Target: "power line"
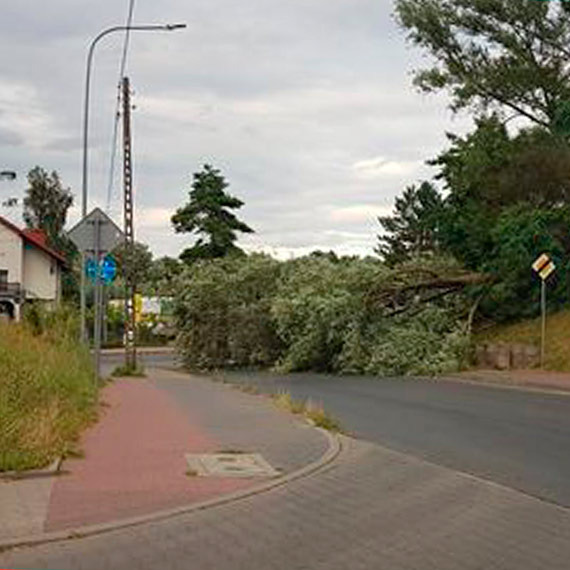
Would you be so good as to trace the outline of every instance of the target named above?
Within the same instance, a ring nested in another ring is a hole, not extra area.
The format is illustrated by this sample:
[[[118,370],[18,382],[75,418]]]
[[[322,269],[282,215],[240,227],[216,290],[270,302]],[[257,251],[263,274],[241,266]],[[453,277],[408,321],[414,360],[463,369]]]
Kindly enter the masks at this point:
[[[115,177],[116,163],[118,140],[118,130],[120,114],[121,98],[121,83],[125,73],[128,54],[128,50],[130,42],[130,31],[128,28],[125,32],[118,82],[118,90],[115,110],[112,139],[111,143],[110,160],[108,179],[106,207],[105,210],[108,215],[110,213],[112,198],[112,193]],[[129,5],[126,23],[126,27],[130,28],[134,16],[135,0],[129,0]]]

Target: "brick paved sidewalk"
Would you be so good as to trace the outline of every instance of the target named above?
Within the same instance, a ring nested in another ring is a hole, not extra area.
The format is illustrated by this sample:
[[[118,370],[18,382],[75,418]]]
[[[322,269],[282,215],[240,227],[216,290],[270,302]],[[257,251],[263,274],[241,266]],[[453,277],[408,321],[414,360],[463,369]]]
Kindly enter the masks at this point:
[[[495,370],[473,369],[450,376],[449,379],[495,384],[507,386],[514,386],[570,392],[570,373],[541,370]]]
[[[567,570],[570,566],[570,511],[510,489],[365,442],[345,440],[346,447],[333,464],[307,478],[299,479],[285,486],[215,508],[98,536],[0,553],[0,568],[79,570],[213,570],[224,569],[279,570]]]
[[[199,502],[258,484],[260,479],[191,477],[187,475],[185,453],[208,453],[231,449],[262,453],[275,467],[287,472],[316,460],[326,452],[327,440],[322,434],[273,407],[266,399],[249,396],[209,381],[174,372],[151,370],[147,379],[121,379],[106,387],[101,398],[105,403],[101,421],[85,434],[82,442],[85,458],[64,461],[64,474],[54,478],[22,481],[0,484],[0,501],[3,523],[0,527],[0,540],[118,520]]]

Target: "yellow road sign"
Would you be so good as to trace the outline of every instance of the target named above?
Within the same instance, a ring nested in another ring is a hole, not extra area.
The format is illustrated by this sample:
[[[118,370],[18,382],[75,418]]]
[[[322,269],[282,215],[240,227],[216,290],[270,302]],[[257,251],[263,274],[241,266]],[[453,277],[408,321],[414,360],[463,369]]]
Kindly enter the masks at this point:
[[[555,270],[555,264],[552,262],[550,262],[542,268],[539,273],[539,275],[543,280],[547,279],[550,274]]]
[[[533,264],[532,267],[538,274],[542,280],[546,280],[556,268],[555,264],[552,262],[547,254],[541,254]]]
[[[538,273],[540,272],[542,268],[550,262],[550,257],[546,254],[541,254],[535,261],[532,266],[533,269]]]

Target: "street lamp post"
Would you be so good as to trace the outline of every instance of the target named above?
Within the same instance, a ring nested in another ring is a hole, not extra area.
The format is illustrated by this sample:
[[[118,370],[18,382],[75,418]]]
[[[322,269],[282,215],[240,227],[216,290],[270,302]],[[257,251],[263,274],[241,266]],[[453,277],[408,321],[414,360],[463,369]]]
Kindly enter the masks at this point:
[[[88,145],[89,123],[89,113],[90,91],[92,62],[95,48],[98,42],[106,36],[115,32],[128,31],[171,31],[185,28],[187,24],[167,24],[163,25],[145,25],[115,26],[105,29],[94,38],[91,43],[88,51],[85,81],[84,107],[83,112],[83,150],[82,173],[82,219],[87,215],[88,189]],[[86,328],[86,293],[85,256],[83,252],[81,254],[81,288],[80,292],[81,300],[81,337],[83,342],[87,341]]]

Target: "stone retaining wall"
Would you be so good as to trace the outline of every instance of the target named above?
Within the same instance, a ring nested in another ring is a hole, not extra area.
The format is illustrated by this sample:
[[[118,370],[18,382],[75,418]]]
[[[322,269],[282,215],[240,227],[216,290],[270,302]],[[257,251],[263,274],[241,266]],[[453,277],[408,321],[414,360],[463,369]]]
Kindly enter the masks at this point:
[[[526,369],[533,368],[539,365],[540,361],[540,349],[534,345],[516,344],[485,343],[476,347],[476,363],[479,368],[489,368],[502,370],[511,369]]]

